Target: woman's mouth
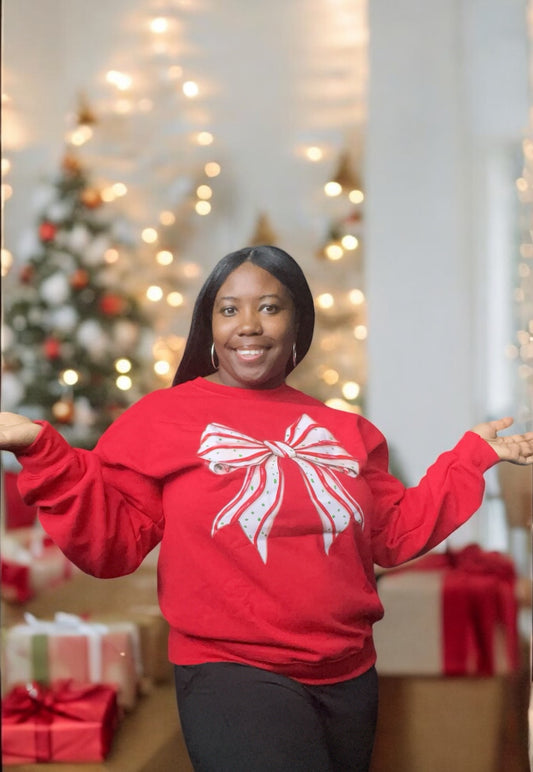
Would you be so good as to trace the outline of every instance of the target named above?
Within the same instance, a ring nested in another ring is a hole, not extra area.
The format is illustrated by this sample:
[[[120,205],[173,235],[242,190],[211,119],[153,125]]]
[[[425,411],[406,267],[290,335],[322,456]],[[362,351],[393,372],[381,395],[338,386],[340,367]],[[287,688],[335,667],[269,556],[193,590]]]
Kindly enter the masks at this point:
[[[242,359],[248,361],[252,361],[257,359],[263,355],[266,349],[262,348],[239,348],[235,350],[238,356]]]

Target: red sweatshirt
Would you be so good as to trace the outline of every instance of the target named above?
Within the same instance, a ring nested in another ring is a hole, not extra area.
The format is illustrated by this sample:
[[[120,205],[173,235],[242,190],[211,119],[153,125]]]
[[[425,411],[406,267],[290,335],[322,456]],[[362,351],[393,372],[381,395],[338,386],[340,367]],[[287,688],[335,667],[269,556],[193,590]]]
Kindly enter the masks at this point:
[[[161,540],[157,587],[161,608],[170,625],[169,656],[178,665],[220,660],[247,663],[314,684],[345,680],[366,671],[376,660],[371,627],[384,613],[376,591],[373,565],[394,566],[436,546],[480,507],[484,489],[483,472],[498,460],[495,451],[475,433],[467,432],[454,449],[440,456],[417,487],[407,489],[388,473],[388,452],[384,436],[365,418],[332,409],[286,385],[270,390],[249,390],[220,385],[201,378],[175,387],[153,392],[131,407],[104,433],[93,452],[73,448],[46,422],[33,444],[18,456],[23,467],[18,484],[27,503],[39,505],[42,525],[70,559],[88,573],[105,578],[131,573]]]

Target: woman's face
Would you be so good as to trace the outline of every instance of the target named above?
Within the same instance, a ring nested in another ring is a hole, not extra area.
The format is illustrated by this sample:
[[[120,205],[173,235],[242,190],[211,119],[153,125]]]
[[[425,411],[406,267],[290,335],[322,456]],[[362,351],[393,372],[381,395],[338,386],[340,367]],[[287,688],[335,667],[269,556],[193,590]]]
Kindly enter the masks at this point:
[[[292,355],[292,346],[296,339],[295,307],[288,290],[271,274],[250,262],[244,262],[229,275],[217,293],[213,307],[212,324],[212,335],[219,364],[218,371],[210,378],[222,384],[244,388],[265,389],[277,387],[284,382],[287,363]]]

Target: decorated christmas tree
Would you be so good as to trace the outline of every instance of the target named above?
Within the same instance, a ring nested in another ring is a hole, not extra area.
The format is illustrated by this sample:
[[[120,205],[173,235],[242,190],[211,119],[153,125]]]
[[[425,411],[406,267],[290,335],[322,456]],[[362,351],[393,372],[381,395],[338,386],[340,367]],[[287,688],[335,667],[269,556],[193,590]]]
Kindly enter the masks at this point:
[[[93,184],[87,171],[76,156],[67,150],[56,179],[47,186],[48,202],[43,207],[36,224],[37,237],[31,255],[18,271],[13,270],[5,281],[4,328],[3,409],[20,412],[31,418],[49,420],[73,445],[92,448],[101,433],[123,409],[153,387],[151,369],[151,326],[135,291],[137,270],[125,220],[104,201],[100,190]]]

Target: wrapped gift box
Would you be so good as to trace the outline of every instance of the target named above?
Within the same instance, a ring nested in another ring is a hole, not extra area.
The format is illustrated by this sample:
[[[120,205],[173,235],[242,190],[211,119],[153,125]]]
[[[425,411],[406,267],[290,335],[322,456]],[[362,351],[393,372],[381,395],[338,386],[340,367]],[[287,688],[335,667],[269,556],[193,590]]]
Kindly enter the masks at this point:
[[[74,762],[101,761],[108,755],[118,720],[116,693],[113,688],[101,685],[79,685],[65,680],[46,687],[35,683],[14,688],[2,699],[2,759],[4,764],[20,764],[31,762],[69,761]]]
[[[16,529],[3,535],[0,554],[1,570],[1,578],[0,585],[2,597],[9,602],[24,603],[46,589],[54,588],[71,578],[78,570],[44,532],[39,528]]]
[[[142,664],[140,654],[139,630],[133,622],[111,622],[107,624],[98,624],[85,621],[75,615],[58,612],[52,621],[37,620],[32,614],[25,614],[26,622],[7,629],[4,636],[3,657],[4,684],[6,689],[32,681],[48,684],[57,680],[68,679],[83,683],[101,683],[116,687],[119,706],[128,709],[134,708],[142,675]]]
[[[476,545],[470,545],[461,550],[429,555],[401,568],[386,572],[378,578],[378,592],[385,611],[384,618],[374,626],[374,640],[378,656],[377,667],[381,675],[450,676],[488,676],[513,672],[518,666],[519,657],[515,573],[511,560],[500,553],[485,552]]]
[[[107,623],[121,621],[132,621],[139,628],[141,653],[144,676],[155,684],[173,681],[173,670],[168,658],[168,623],[163,617],[158,603],[156,569],[151,567],[142,567],[130,575],[109,579],[96,578],[79,571],[71,581],[51,591],[45,591],[22,607],[12,604],[4,604],[3,615],[5,626],[22,623],[25,610],[40,618],[51,618],[59,610],[77,615],[88,621]]]

